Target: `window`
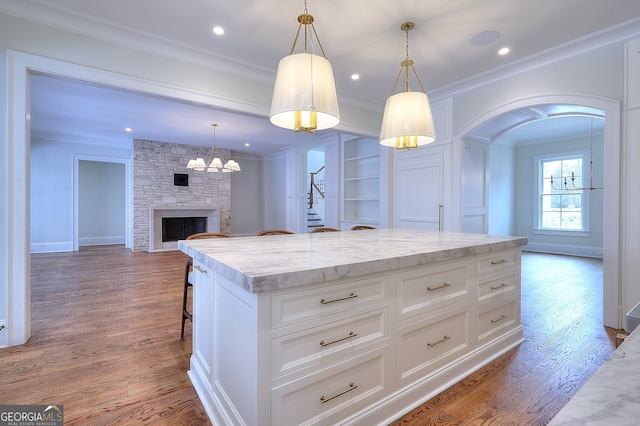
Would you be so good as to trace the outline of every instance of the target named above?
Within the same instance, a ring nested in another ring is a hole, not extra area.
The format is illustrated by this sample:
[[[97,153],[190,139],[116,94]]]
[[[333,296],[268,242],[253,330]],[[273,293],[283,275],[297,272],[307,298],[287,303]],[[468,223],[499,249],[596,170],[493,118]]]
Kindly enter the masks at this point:
[[[538,174],[537,178],[538,186],[537,221],[536,228],[540,231],[579,232],[588,230],[587,209],[583,209],[587,202],[587,191],[572,190],[572,188],[583,186],[583,160],[584,156],[581,152],[573,155],[538,157]]]

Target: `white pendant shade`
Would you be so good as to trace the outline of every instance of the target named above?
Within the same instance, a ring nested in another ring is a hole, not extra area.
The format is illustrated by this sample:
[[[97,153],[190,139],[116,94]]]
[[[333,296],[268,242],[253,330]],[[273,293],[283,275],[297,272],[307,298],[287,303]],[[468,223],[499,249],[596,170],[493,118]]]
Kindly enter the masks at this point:
[[[195,160],[195,164],[193,165],[193,169],[197,171],[204,171],[207,167],[207,166],[203,158],[198,158]]]
[[[217,157],[215,157],[211,163],[210,166],[216,168],[221,169],[223,166],[221,159]]]
[[[326,129],[336,126],[339,122],[339,113],[334,79],[331,65],[326,58],[309,53],[300,53],[287,56],[280,61],[277,72],[270,112],[270,121],[277,126],[298,131],[310,131]]]
[[[435,130],[429,100],[426,94],[422,92],[401,92],[389,97],[386,102],[380,134],[380,144],[384,146],[395,147],[399,149],[414,148],[434,142],[435,138]]]

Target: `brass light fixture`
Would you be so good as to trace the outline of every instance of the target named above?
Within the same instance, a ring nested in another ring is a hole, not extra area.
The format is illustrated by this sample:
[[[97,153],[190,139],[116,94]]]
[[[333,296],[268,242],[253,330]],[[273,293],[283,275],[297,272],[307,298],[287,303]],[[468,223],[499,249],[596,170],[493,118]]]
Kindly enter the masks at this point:
[[[587,190],[591,191],[596,190],[604,190],[604,187],[594,187],[593,182],[593,125],[594,119],[592,116],[590,119],[590,183],[589,187],[576,186],[576,179],[581,180],[580,177],[576,178],[575,172],[571,172],[571,177],[565,176],[560,176],[560,187],[556,188],[554,185],[554,180],[553,173],[550,177],[550,184],[552,189],[558,191],[583,191]]]
[[[270,120],[274,125],[299,132],[303,131],[312,132],[336,126],[339,122],[339,113],[334,79],[331,65],[327,59],[313,24],[315,18],[307,12],[307,1],[305,0],[304,14],[298,16],[299,26],[289,55],[283,58],[279,63],[275,82],[270,114]],[[294,54],[299,35],[304,26],[304,52]],[[315,55],[314,50],[314,37],[323,56]]]
[[[213,145],[206,162],[202,157],[189,160],[187,167],[196,171],[217,172],[232,172],[241,171],[240,166],[233,160],[225,161],[224,157],[220,149],[216,145],[216,128],[218,124],[213,123]]]
[[[401,68],[390,95],[386,102],[379,140],[381,145],[401,149],[409,149],[435,142],[435,130],[429,100],[415,69],[413,60],[409,60],[409,31],[415,27],[414,22],[406,22],[401,25],[401,30],[405,32],[406,38],[406,58],[401,63]],[[422,91],[416,92],[410,90],[410,69],[412,70]],[[401,76],[403,77],[402,92],[393,95]]]

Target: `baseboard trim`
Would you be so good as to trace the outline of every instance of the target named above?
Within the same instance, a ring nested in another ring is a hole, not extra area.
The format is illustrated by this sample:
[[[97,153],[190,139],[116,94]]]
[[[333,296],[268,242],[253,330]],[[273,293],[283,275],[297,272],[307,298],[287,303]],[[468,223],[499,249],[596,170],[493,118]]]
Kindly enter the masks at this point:
[[[73,242],[53,242],[49,243],[30,243],[30,252],[33,253],[62,252],[68,252],[73,251]]]
[[[580,257],[603,258],[603,247],[591,247],[571,245],[545,243],[533,242],[529,241],[527,245],[522,247],[522,251],[537,252],[541,253],[558,254],[576,256]]]

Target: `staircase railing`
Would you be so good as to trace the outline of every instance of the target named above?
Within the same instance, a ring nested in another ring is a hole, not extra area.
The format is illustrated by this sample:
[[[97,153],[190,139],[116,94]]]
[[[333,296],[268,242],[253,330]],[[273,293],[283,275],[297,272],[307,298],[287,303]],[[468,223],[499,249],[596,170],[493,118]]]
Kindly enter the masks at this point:
[[[314,192],[317,192],[324,200],[324,180],[322,179],[316,182],[316,177],[320,172],[324,170],[325,166],[323,166],[315,172],[310,172],[310,178],[309,201],[309,208],[313,208],[314,202]]]

